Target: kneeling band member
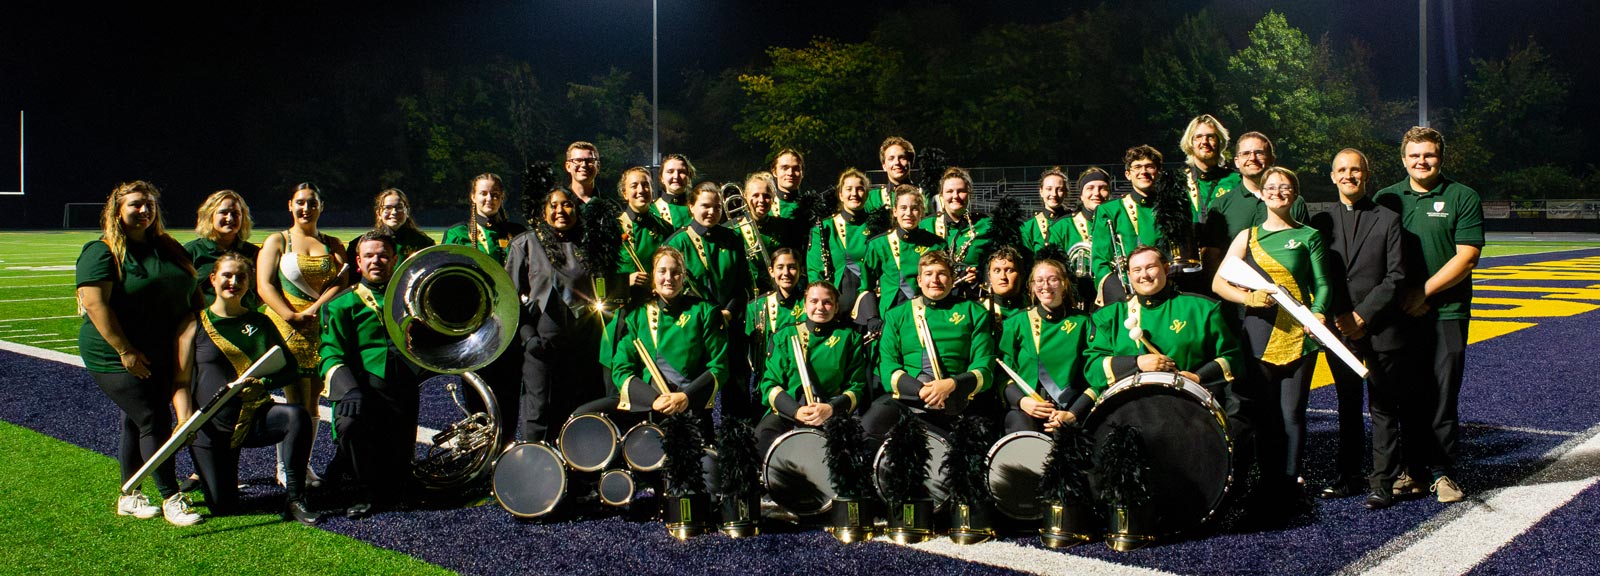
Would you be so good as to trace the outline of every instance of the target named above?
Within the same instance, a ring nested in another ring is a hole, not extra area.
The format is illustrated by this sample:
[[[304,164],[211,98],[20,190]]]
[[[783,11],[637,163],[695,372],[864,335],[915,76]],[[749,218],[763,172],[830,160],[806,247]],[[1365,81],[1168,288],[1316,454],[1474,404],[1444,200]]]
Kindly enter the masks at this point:
[[[995,346],[988,312],[979,304],[954,297],[951,291],[955,279],[952,264],[945,252],[934,250],[919,258],[917,282],[922,296],[889,310],[879,344],[879,376],[888,394],[875,401],[863,419],[863,426],[870,440],[881,441],[898,420],[901,407],[908,408],[935,433],[945,433],[953,416],[985,406],[973,402],[992,382],[991,368],[995,357]],[[990,408],[999,404],[991,400]]]
[[[844,322],[835,322],[838,306],[838,291],[827,281],[812,282],[805,292],[805,321],[779,329],[770,341],[772,346],[759,387],[762,402],[769,410],[755,430],[759,454],[765,454],[777,437],[798,425],[820,427],[832,417],[848,417],[855,409],[861,397],[867,377],[869,358],[860,336]]]
[[[1000,352],[1000,360],[1023,381],[1019,382],[1008,375],[1004,395],[1008,410],[1005,419],[1006,432],[1029,431],[1053,431],[1063,424],[1073,424],[1083,420],[1104,388],[1104,384],[1091,387],[1084,376],[1091,324],[1089,315],[1076,309],[1069,295],[1070,278],[1063,263],[1046,258],[1033,266],[1030,284],[1038,304],[1026,312],[1007,319],[997,347]]]
[[[212,515],[234,514],[239,508],[238,471],[240,448],[286,445],[287,516],[309,525],[318,523],[322,517],[307,506],[305,484],[314,430],[314,418],[299,404],[275,403],[266,392],[300,378],[297,362],[290,360],[281,371],[248,385],[201,427],[191,451]],[[254,283],[252,260],[230,250],[218,257],[208,280],[217,298],[201,314],[201,330],[196,333],[194,350],[197,370],[194,397],[208,401],[273,346],[289,351],[268,317],[243,305]]]
[[[353,290],[332,300],[323,311],[321,340],[322,374],[329,387],[329,398],[334,404],[334,428],[340,454],[334,459],[353,467],[354,501],[346,513],[353,518],[371,513],[374,502],[391,503],[404,494],[411,472],[418,416],[419,386],[426,374],[403,356],[388,336],[383,320],[384,292],[394,267],[395,245],[389,235],[371,231],[357,239],[357,265],[362,279]]]

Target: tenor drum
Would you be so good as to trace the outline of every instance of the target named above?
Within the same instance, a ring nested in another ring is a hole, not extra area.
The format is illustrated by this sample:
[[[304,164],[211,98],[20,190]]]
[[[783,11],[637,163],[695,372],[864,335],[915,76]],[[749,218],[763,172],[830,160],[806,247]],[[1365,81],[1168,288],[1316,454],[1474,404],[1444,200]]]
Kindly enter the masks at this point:
[[[1043,517],[1046,508],[1039,500],[1039,486],[1044,470],[1044,464],[1053,445],[1050,437],[1042,433],[1029,431],[1019,431],[1002,437],[988,452],[986,462],[988,488],[993,496],[998,510],[1010,517],[1022,520],[1037,520]]]
[[[1139,428],[1150,469],[1151,506],[1158,514],[1154,531],[1161,536],[1173,535],[1197,527],[1216,515],[1232,482],[1232,444],[1227,432],[1225,412],[1203,386],[1178,374],[1150,372],[1124,378],[1108,389],[1084,422],[1097,443],[1104,440],[1114,425],[1130,425]],[[1091,485],[1099,489],[1091,477]]]
[[[945,475],[941,470],[941,465],[945,460],[949,444],[941,437],[929,431],[923,430],[929,448],[930,460],[927,466],[929,473],[926,485],[936,508],[942,508],[948,497],[948,491],[945,485]],[[874,459],[874,487],[882,498],[888,475],[886,452],[881,446]]]
[[[566,462],[556,450],[543,443],[517,443],[506,449],[496,460],[492,476],[493,494],[501,506],[518,518],[537,518],[553,511],[562,500],[567,490]]]
[[[798,428],[777,437],[765,457],[762,478],[763,483],[772,500],[786,510],[800,516],[816,515],[829,511],[836,495],[831,479],[831,472],[826,463],[827,443],[825,435],[816,429]]]
[[[656,425],[649,422],[641,422],[630,429],[622,440],[622,453],[628,467],[635,471],[648,472],[659,470],[665,462],[665,454],[662,443],[662,430]]]
[[[559,435],[559,445],[561,454],[569,467],[576,471],[585,472],[598,472],[610,465],[620,450],[620,434],[617,427],[603,414],[582,414],[571,417],[563,426]]]
[[[631,473],[623,469],[611,469],[603,472],[599,478],[598,489],[598,495],[601,502],[609,506],[624,506],[631,503],[636,492],[636,483]]]

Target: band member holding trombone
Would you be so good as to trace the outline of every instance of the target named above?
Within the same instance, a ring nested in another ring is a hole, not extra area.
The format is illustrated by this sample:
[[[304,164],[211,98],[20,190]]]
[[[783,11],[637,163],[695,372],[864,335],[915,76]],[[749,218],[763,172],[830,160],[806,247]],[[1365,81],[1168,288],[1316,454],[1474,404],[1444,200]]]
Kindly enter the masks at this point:
[[[1008,409],[1004,422],[1007,433],[1027,430],[1052,432],[1061,425],[1081,422],[1106,386],[1091,387],[1085,377],[1085,354],[1088,350],[1091,318],[1073,305],[1068,287],[1071,280],[1065,265],[1055,259],[1042,259],[1033,266],[1029,284],[1037,304],[1025,312],[1008,318],[998,343],[1000,371],[1006,382],[1004,397]]]
[[[299,378],[298,366],[292,359],[277,373],[250,383],[199,429],[191,451],[212,516],[238,512],[238,471],[240,448],[286,445],[286,516],[308,525],[318,524],[323,518],[306,504],[306,478],[316,424],[307,411],[299,404],[274,402],[267,392]],[[254,285],[253,259],[232,251],[221,254],[207,280],[217,298],[202,311],[193,349],[197,371],[194,385],[195,397],[203,401],[211,399],[274,346],[289,350],[269,318],[243,304]]]
[[[850,417],[860,403],[869,371],[870,355],[859,334],[850,328],[847,322],[835,322],[838,311],[838,291],[828,282],[814,281],[805,290],[804,321],[780,328],[771,338],[772,347],[759,387],[761,402],[768,410],[755,430],[759,454],[764,454],[778,436],[798,426],[820,427],[832,417]]]

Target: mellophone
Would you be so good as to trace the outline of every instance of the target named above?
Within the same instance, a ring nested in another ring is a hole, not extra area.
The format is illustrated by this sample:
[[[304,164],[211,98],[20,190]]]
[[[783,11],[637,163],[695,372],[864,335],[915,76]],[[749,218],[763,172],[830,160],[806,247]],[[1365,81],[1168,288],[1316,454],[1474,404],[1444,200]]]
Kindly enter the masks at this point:
[[[1216,515],[1232,482],[1232,447],[1223,410],[1205,387],[1176,373],[1151,372],[1126,377],[1108,389],[1082,423],[1097,442],[1103,439],[1114,425],[1131,425],[1141,429],[1151,474],[1152,507],[1160,511],[1154,528],[1160,536],[1175,534],[1198,527]],[[495,498],[518,518],[537,518],[553,512],[573,488],[572,478],[582,478],[587,493],[581,499],[596,499],[609,506],[627,506],[640,487],[638,479],[662,468],[661,429],[648,421],[635,425],[624,434],[603,414],[585,414],[572,417],[561,429],[556,448],[543,443],[519,443],[508,448],[496,464],[493,477]],[[829,513],[836,496],[826,460],[827,439],[819,429],[801,427],[778,436],[765,455],[760,479],[774,503],[803,520]],[[1024,430],[1003,436],[989,449],[986,459],[987,485],[999,512],[1019,521],[1038,521],[1048,509],[1039,498],[1044,465],[1053,443],[1048,435]],[[930,453],[928,488],[938,509],[949,499],[940,465],[949,449],[945,438],[925,431]],[[884,451],[880,448],[875,458],[873,484],[881,496],[886,472]],[[708,490],[715,486],[715,452],[708,449],[702,463]]]

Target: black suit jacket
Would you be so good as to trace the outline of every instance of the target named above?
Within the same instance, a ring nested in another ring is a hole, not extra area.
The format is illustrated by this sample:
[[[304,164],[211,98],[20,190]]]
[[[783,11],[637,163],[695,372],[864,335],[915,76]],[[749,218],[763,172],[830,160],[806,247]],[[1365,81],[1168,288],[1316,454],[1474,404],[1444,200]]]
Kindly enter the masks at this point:
[[[1374,351],[1398,350],[1405,343],[1401,328],[1400,294],[1407,281],[1402,252],[1402,231],[1399,215],[1391,209],[1374,203],[1369,193],[1349,209],[1341,201],[1312,216],[1311,222],[1323,235],[1327,247],[1328,269],[1331,273],[1332,296],[1329,319],[1353,310],[1365,320],[1367,337]],[[1351,218],[1355,220],[1354,234],[1346,234]]]

